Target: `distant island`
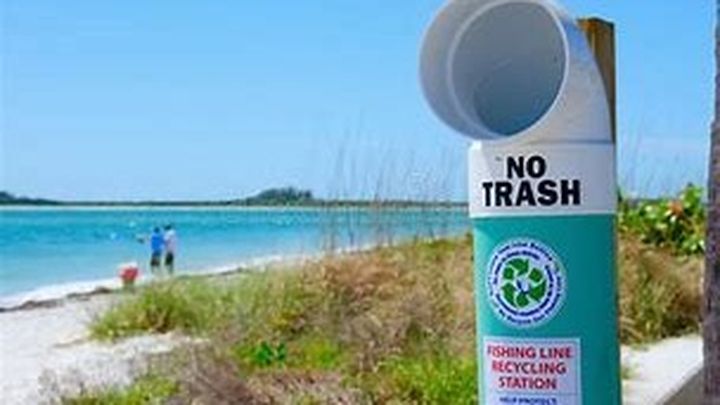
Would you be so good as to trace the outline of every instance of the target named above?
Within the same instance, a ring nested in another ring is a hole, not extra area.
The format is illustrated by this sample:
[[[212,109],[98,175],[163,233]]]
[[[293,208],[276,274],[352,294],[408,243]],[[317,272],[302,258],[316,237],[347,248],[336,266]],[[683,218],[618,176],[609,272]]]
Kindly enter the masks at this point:
[[[58,205],[62,203],[56,201],[45,199],[24,197],[16,196],[8,192],[0,191],[0,205]]]
[[[446,207],[465,207],[465,202],[429,202],[405,200],[350,200],[322,199],[316,198],[310,190],[305,190],[292,187],[282,187],[266,189],[254,195],[240,199],[205,201],[200,200],[192,201],[63,201],[40,198],[33,198],[22,196],[18,196],[6,191],[0,191],[0,206],[151,206],[169,207],[178,206],[230,206],[253,207],[366,207],[374,206],[393,207],[419,207],[423,206]]]
[[[0,205],[93,205],[112,206],[114,205],[165,206],[210,205],[229,205],[252,206],[281,206],[314,205],[322,204],[322,201],[314,198],[312,192],[308,190],[300,190],[293,187],[285,187],[283,188],[273,188],[262,191],[255,195],[245,198],[233,200],[201,201],[63,201],[40,198],[33,198],[22,196],[18,196],[6,191],[0,191]]]
[[[293,187],[286,187],[284,188],[272,188],[261,192],[253,196],[236,201],[238,205],[261,206],[270,206],[305,205],[316,205],[322,202],[314,198],[313,193],[308,190],[300,190]]]

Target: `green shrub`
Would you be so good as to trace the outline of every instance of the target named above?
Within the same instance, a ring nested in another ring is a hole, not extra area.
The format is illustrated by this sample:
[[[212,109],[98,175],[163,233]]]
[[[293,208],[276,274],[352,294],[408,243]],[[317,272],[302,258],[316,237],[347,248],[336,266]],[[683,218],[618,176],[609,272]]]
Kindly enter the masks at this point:
[[[660,249],[648,247],[639,242],[626,238],[620,246],[619,265],[620,309],[620,329],[622,343],[646,343],[672,336],[699,331],[701,294],[700,283],[702,261],[698,258],[678,258]]]
[[[305,336],[290,342],[271,343],[267,341],[263,341],[255,343],[243,342],[237,344],[232,348],[233,356],[240,369],[250,372],[261,369],[290,369],[306,371],[340,371],[347,362],[347,349],[327,338],[319,336]]]
[[[130,386],[124,389],[114,389],[101,392],[85,392],[75,397],[68,398],[64,398],[60,401],[65,405],[146,405],[163,404],[172,396],[178,392],[179,388],[177,383],[166,378],[154,375],[148,375],[139,379]]]
[[[619,215],[620,232],[627,232],[639,235],[643,242],[657,246],[671,248],[677,253],[685,255],[692,255],[701,254],[704,250],[704,240],[706,216],[706,208],[703,202],[704,189],[689,184],[679,195],[676,199],[632,202],[627,200],[621,200]]]
[[[191,280],[178,280],[152,284],[139,289],[135,295],[123,300],[95,320],[90,327],[92,336],[99,339],[115,339],[143,333],[165,333],[176,329],[190,333],[206,332],[232,309],[232,305],[228,305],[228,301],[232,301],[226,292],[203,280],[193,279]]]
[[[308,336],[290,343],[288,349],[288,356],[287,363],[289,367],[312,370],[329,371],[341,371],[348,360],[348,354],[349,350],[328,338],[319,336]]]
[[[380,401],[386,398],[392,398],[406,403],[429,404],[477,404],[477,375],[476,364],[474,354],[463,357],[437,353],[421,354],[415,353],[411,355],[393,358],[383,363],[375,377],[375,387],[371,388]]]
[[[268,368],[274,366],[283,366],[287,358],[287,346],[284,342],[276,345],[265,341],[254,344],[238,344],[233,349],[233,354],[236,360],[243,370],[252,370],[262,368]]]

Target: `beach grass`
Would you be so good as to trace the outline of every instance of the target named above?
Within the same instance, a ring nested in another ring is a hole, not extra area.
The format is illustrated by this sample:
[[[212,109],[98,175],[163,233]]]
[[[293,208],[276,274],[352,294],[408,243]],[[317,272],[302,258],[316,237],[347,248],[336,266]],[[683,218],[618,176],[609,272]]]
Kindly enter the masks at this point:
[[[698,332],[700,323],[701,284],[703,264],[701,256],[675,256],[666,250],[651,247],[626,237],[621,239],[619,254],[619,297],[621,341],[625,344],[645,344],[669,337]]]
[[[462,238],[418,241],[351,254],[332,256],[288,269],[245,274],[233,277],[181,279],[142,287],[97,319],[91,327],[93,336],[100,339],[118,339],[136,334],[174,331],[205,338],[209,343],[204,354],[205,391],[215,393],[229,388],[261,403],[331,403],[341,401],[356,403],[477,403],[471,237]],[[642,344],[698,330],[701,262],[698,257],[677,256],[671,251],[649,246],[630,234],[622,235],[619,246],[620,326],[623,344]],[[176,377],[180,387],[192,385],[196,377]],[[203,396],[203,389],[195,389],[180,395]],[[211,381],[227,381],[216,387]]]
[[[162,376],[151,374],[142,376],[135,381],[128,387],[121,389],[112,389],[100,392],[86,391],[70,398],[62,398],[61,401],[64,405],[129,405],[152,404],[162,404],[178,392],[178,383]]]
[[[198,279],[191,282],[182,280],[163,282],[155,282],[142,288],[138,294],[116,306],[96,319],[92,324],[90,330],[93,337],[103,340],[109,340],[144,333],[164,333],[172,331],[178,331],[190,334],[199,334],[212,328],[213,323],[218,321],[222,311],[228,307],[227,302],[223,300],[228,291],[222,290],[223,294],[217,295],[214,288],[205,280]]]
[[[248,274],[222,279],[186,279],[143,286],[97,319],[91,326],[92,335],[99,339],[112,340],[143,333],[181,332],[210,339],[214,359],[231,363],[233,371],[257,391],[256,396],[283,403],[285,392],[267,381],[268,375],[279,374],[296,380],[295,385],[318,373],[336,376],[328,381],[343,381],[336,389],[317,394],[322,401],[349,395],[372,400],[406,399],[432,402],[464,386],[467,398],[475,398],[474,332],[471,272],[467,268],[470,262],[470,243],[467,237],[455,240],[419,241],[395,247],[380,248],[367,252],[336,256],[303,265],[296,269]]]

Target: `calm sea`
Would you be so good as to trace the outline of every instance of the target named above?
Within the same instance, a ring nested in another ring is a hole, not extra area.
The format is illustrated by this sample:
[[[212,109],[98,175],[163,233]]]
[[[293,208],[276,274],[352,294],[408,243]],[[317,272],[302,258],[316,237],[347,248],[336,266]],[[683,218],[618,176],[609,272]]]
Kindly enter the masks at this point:
[[[466,212],[458,209],[406,209],[390,210],[352,209],[342,210],[296,209],[170,208],[0,208],[0,298],[59,285],[71,293],[73,284],[116,278],[118,264],[135,260],[146,270],[150,247],[139,241],[156,226],[173,223],[177,231],[179,240],[177,263],[178,273],[210,271],[261,258],[317,254],[329,248],[357,248],[391,240],[398,241],[412,238],[459,234],[466,231],[469,225]]]

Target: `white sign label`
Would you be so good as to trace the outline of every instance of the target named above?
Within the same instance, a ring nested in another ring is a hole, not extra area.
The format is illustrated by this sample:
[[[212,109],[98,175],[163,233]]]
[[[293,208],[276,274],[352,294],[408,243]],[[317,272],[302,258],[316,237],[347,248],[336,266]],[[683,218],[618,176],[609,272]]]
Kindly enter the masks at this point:
[[[580,339],[520,339],[500,337],[485,337],[483,341],[484,395],[486,404],[501,405],[578,405],[582,403],[582,395],[580,375]]]
[[[614,168],[614,146],[610,144],[581,144],[505,146],[496,146],[477,143],[470,149],[470,213],[472,217],[515,215],[560,215],[584,213],[614,213],[616,206],[616,188]]]

